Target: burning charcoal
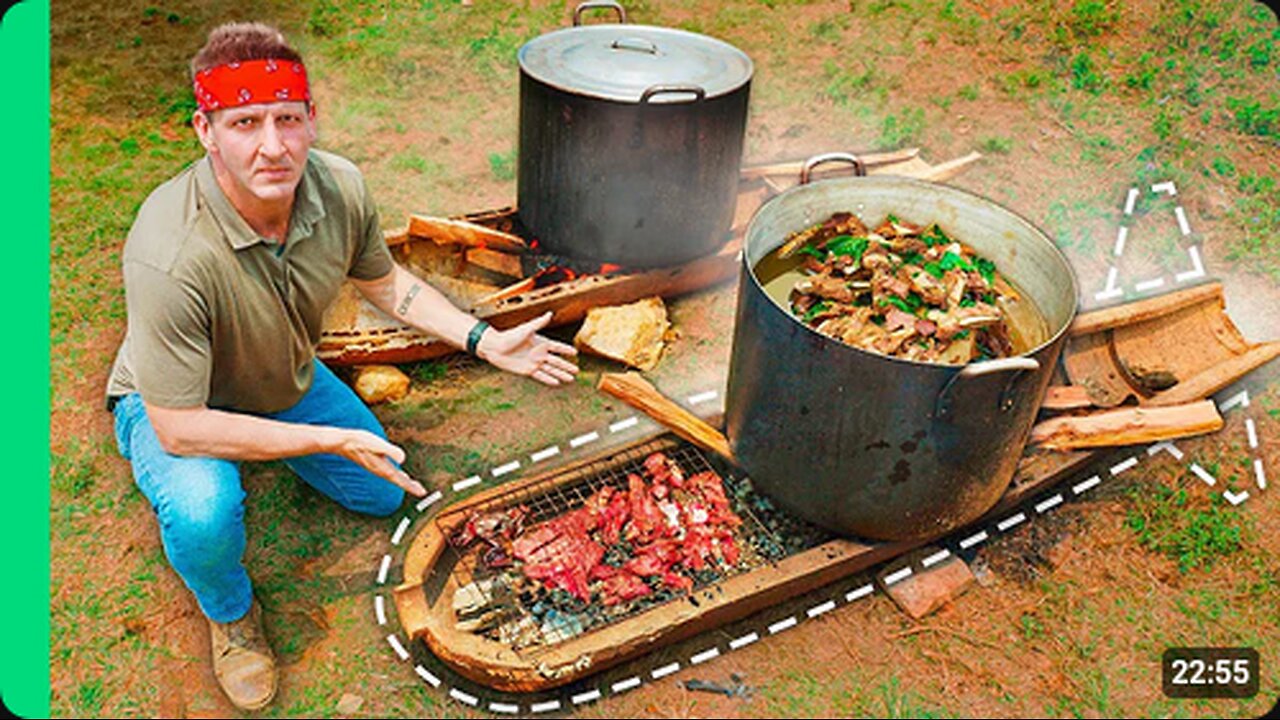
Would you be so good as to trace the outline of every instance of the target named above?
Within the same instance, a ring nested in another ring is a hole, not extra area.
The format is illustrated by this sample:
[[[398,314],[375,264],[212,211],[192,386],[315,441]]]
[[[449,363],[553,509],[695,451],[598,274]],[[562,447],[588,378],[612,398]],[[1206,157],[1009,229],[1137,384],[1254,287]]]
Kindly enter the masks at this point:
[[[482,632],[485,630],[497,627],[504,616],[507,615],[507,609],[503,608],[494,608],[468,619],[458,621],[455,626],[459,631],[477,633]]]
[[[580,634],[585,630],[582,620],[574,613],[559,612],[553,609],[548,611],[540,628],[541,632],[547,643],[556,643],[573,637]]]
[[[532,617],[526,615],[514,621],[510,621],[499,626],[497,631],[498,641],[515,649],[519,649],[543,643],[543,637],[538,622]]]
[[[484,579],[467,584],[459,588],[455,593],[452,600],[453,610],[460,616],[474,614],[490,604],[492,596],[493,583],[492,579]]]

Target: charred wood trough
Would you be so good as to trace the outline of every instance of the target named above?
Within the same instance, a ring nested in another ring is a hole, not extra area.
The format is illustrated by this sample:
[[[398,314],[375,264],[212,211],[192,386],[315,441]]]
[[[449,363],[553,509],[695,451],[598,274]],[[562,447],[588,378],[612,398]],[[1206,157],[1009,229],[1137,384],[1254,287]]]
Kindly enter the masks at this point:
[[[424,523],[406,551],[402,581],[393,596],[403,630],[463,677],[501,692],[534,692],[562,686],[668,644],[723,625],[907,553],[939,537],[880,543],[835,536],[786,514],[753,489],[749,478],[718,453],[705,451],[665,431],[657,431],[626,446],[577,460],[564,467],[502,485],[445,508]],[[1043,412],[1071,412],[1094,406],[1091,389],[1153,348],[1162,348],[1160,371],[1173,380],[1160,391],[1182,401],[1205,398],[1280,354],[1280,342],[1250,344],[1242,338],[1224,310],[1220,285],[1213,283],[1078,316]],[[959,532],[982,526],[1072,478],[1100,458],[1103,451],[1051,452],[1030,448],[1022,455],[1012,484],[991,510]],[[715,540],[696,552],[690,549],[698,506],[714,527],[716,497],[723,497],[720,528],[710,531]],[[654,551],[643,524],[656,528],[675,512],[670,554]],[[689,490],[678,486],[694,476],[720,490]],[[1088,353],[1104,345],[1111,361],[1088,361]],[[647,514],[645,497],[655,502],[659,515],[638,523]],[[1149,442],[1139,430],[1125,437],[1132,443]],[[1185,338],[1200,337],[1206,344],[1191,348]],[[610,506],[625,507],[624,517],[610,515]],[[650,556],[666,557],[664,563],[646,565]],[[680,483],[670,480],[674,471],[684,476]],[[580,586],[567,578],[576,571]]]

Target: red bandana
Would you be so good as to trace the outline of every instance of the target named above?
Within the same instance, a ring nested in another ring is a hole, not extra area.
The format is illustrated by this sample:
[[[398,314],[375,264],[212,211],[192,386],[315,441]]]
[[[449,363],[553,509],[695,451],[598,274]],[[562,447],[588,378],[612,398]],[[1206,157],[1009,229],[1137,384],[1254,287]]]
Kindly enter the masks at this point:
[[[197,72],[193,84],[196,101],[200,109],[206,112],[218,109],[260,103],[271,103],[285,101],[309,101],[310,97],[305,68],[302,63],[283,60],[266,59],[233,62]]]

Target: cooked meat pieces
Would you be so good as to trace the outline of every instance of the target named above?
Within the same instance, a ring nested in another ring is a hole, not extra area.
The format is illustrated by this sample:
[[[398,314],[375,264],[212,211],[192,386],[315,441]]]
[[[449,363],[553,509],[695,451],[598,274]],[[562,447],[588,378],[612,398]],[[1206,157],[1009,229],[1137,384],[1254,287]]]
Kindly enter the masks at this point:
[[[1003,303],[1017,299],[1017,293],[996,271],[994,264],[977,254],[971,247],[950,237],[935,224],[920,226],[890,215],[871,232],[857,229],[846,213],[837,213],[827,220],[790,237],[783,247],[805,254],[802,266],[807,275],[795,283],[790,296],[792,312],[818,331],[856,347],[918,361],[963,364],[978,359],[1004,357],[1015,353]]]

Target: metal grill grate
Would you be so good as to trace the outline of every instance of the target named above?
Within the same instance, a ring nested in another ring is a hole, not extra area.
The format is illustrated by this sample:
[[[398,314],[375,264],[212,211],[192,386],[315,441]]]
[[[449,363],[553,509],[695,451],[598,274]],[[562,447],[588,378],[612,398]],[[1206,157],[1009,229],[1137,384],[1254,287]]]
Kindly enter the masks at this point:
[[[582,506],[588,498],[607,485],[626,493],[629,473],[644,475],[643,461],[653,453],[661,451],[678,464],[687,477],[706,471],[717,472],[733,510],[743,521],[734,534],[740,552],[738,562],[730,567],[715,561],[702,570],[687,573],[693,581],[693,594],[655,586],[651,594],[608,607],[599,602],[584,603],[563,590],[547,590],[542,583],[526,578],[517,567],[491,568],[481,560],[488,546],[480,540],[461,550],[450,547],[435,570],[451,573],[456,587],[455,602],[459,629],[476,632],[528,655],[577,635],[602,628],[670,601],[696,602],[695,593],[731,577],[749,571],[831,539],[827,533],[772,509],[771,504],[753,493],[749,481],[731,468],[714,466],[698,448],[678,438],[664,436],[495,498],[481,506],[441,516],[438,521],[446,528],[460,527],[473,513],[488,513],[520,506],[526,508],[525,530]]]

